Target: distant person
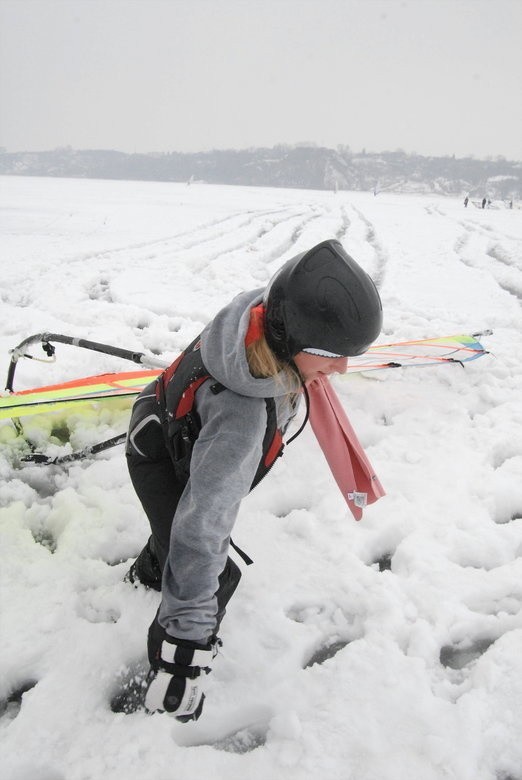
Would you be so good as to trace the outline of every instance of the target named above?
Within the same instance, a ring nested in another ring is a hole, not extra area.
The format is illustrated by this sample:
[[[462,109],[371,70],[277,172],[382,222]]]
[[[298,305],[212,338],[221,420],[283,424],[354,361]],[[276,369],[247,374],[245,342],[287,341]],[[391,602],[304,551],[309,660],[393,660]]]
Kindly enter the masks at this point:
[[[482,200],[482,209],[485,209],[486,203],[487,201],[485,197]]]
[[[469,199],[467,195],[464,200],[464,204],[465,208],[467,208],[469,201]]]
[[[379,335],[382,324],[382,303],[373,281],[336,240],[327,240],[285,262],[266,287],[241,293],[222,309],[179,358],[140,393],[133,406],[126,451],[131,480],[151,524],[151,537],[126,576],[130,582],[161,591],[162,601],[148,632],[148,651],[151,670],[146,685],[145,707],[149,711],[166,711],[180,721],[198,719],[204,704],[203,684],[219,646],[218,632],[227,603],[237,587],[242,572],[228,555],[231,535],[242,500],[267,472],[282,450],[282,438],[302,398],[307,399],[311,418],[315,412],[324,423],[328,414],[313,393],[317,382],[324,383],[329,374],[346,372],[348,357],[364,353]],[[356,483],[356,496],[376,496],[376,477],[368,475],[365,483]],[[340,429],[330,425],[332,435]]]

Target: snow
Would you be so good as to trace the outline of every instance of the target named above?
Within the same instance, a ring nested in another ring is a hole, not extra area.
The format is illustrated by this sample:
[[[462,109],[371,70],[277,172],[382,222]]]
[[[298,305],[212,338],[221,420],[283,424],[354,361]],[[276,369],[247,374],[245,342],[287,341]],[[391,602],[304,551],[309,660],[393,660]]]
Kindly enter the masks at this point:
[[[431,196],[290,190],[177,184],[3,177],[0,181],[2,257],[0,348],[7,373],[8,350],[30,334],[46,331],[82,337],[172,359],[238,291],[263,285],[284,260],[326,238],[337,237],[379,283],[386,317],[381,342],[493,330],[483,342],[491,354],[466,365],[400,369],[334,379],[335,386],[388,494],[353,521],[309,429],[288,449],[268,478],[243,502],[233,538],[254,559],[231,602],[222,629],[223,649],[210,676],[204,715],[197,723],[182,725],[163,714],[115,714],[109,707],[123,674],[138,667],[146,653],[146,634],[160,596],[121,581],[148,536],[148,526],[127,476],[122,447],[65,467],[42,467],[19,460],[28,448],[8,420],[0,426],[1,635],[0,660],[0,763],[4,780],[152,780],[202,777],[247,780],[520,780],[522,776],[522,438],[522,211],[465,209],[461,200]],[[26,434],[45,452],[59,455],[120,433],[128,421],[128,405],[120,401],[61,416],[25,418]],[[107,371],[129,369],[129,362],[59,344],[55,364],[20,360],[14,387],[23,389]]]

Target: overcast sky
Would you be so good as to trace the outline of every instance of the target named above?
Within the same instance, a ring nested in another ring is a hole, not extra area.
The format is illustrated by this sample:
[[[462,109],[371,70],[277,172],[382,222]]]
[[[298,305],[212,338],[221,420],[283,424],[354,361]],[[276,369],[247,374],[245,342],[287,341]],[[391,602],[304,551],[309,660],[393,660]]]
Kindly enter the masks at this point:
[[[0,145],[12,151],[53,149],[58,146],[138,152],[193,151],[305,142],[334,147],[341,143],[355,150],[379,151],[397,149],[431,155],[503,156],[522,161],[522,0],[0,0]]]

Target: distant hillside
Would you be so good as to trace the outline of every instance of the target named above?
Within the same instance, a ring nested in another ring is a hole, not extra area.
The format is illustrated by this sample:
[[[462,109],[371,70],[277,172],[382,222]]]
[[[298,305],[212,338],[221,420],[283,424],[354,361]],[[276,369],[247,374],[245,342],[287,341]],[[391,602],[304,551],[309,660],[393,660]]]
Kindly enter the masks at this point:
[[[425,157],[400,151],[376,153],[352,153],[348,147],[341,147],[336,150],[313,146],[281,146],[270,148],[256,148],[241,150],[219,150],[202,153],[178,153],[130,154],[109,150],[76,150],[65,148],[42,152],[0,153],[0,175],[20,175],[187,182],[196,180],[219,184],[295,188],[411,192],[432,193],[507,200],[520,197],[522,190],[522,163],[499,158],[487,161],[470,158],[440,157]]]

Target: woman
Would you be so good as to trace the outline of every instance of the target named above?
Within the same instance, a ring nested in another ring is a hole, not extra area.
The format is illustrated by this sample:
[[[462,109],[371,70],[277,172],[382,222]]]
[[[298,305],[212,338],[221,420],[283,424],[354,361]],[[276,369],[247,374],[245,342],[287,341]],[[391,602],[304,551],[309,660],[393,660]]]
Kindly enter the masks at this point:
[[[382,323],[381,301],[372,281],[336,240],[327,240],[286,262],[265,288],[242,293],[220,312],[175,363],[141,393],[133,407],[126,452],[131,479],[151,524],[152,536],[126,577],[130,580],[162,591],[162,602],[148,633],[148,653],[151,666],[145,703],[149,711],[165,710],[181,721],[199,718],[203,705],[202,684],[220,644],[217,634],[227,603],[241,579],[239,569],[228,555],[231,534],[241,501],[266,473],[282,450],[282,437],[297,410],[305,385],[317,377],[346,372],[347,357],[363,353],[379,335]]]

